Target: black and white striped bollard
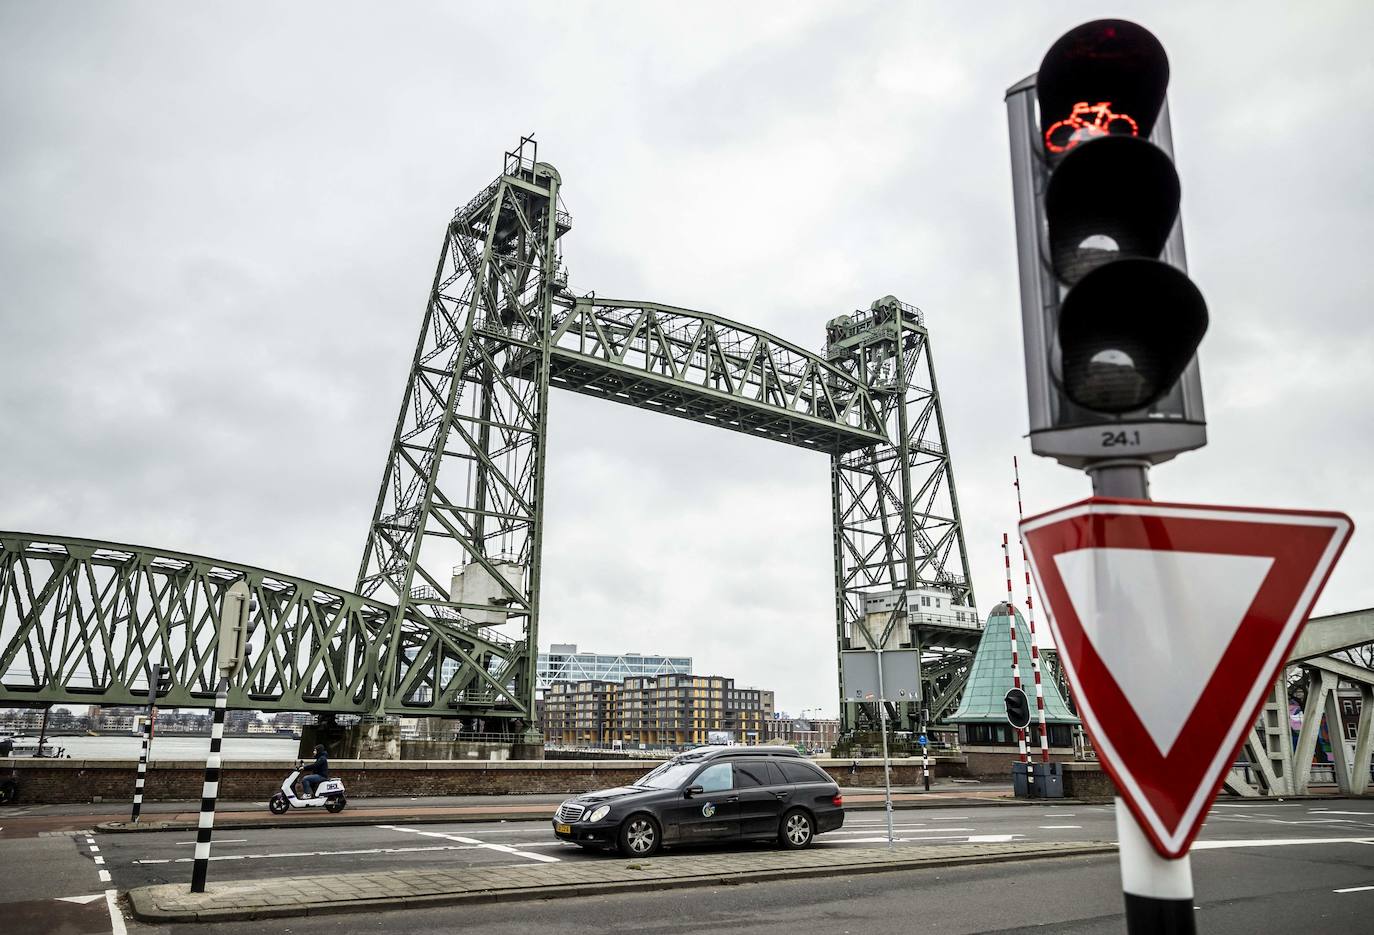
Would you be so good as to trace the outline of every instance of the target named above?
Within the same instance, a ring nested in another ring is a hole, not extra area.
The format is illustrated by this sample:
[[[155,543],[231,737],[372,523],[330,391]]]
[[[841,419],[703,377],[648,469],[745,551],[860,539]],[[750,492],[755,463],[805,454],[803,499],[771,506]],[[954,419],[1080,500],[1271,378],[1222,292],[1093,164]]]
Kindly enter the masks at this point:
[[[132,809],[131,822],[135,823],[139,821],[144,791],[146,775],[154,729],[155,708],[158,690],[161,682],[169,673],[167,666],[159,665],[150,669],[149,676],[147,710],[142,732],[142,747],[137,772],[135,789]]]
[[[133,800],[131,821],[137,824],[139,820],[144,791],[147,765],[151,736],[151,716],[144,721],[142,745],[137,771],[135,790]]]
[[[204,893],[211,847],[211,841],[221,768],[221,748],[227,704],[229,678],[221,678],[217,689],[209,751],[207,759],[195,849],[191,887],[191,893]]]

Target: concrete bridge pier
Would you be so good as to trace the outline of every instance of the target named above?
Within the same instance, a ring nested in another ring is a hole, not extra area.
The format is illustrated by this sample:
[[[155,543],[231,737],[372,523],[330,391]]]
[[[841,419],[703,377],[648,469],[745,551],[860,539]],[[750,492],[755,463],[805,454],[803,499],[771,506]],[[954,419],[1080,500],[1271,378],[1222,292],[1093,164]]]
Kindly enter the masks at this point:
[[[543,760],[543,736],[536,729],[501,735],[457,735],[448,739],[402,739],[400,724],[366,720],[350,726],[339,725],[332,714],[318,715],[316,724],[303,727],[298,754],[303,759],[312,759],[315,744],[323,743],[332,759],[399,760]]]
[[[347,727],[338,724],[332,714],[318,716],[316,724],[303,727],[298,754],[304,759],[312,759],[315,744],[324,744],[331,759],[402,760],[401,735],[400,725],[392,723],[364,721]]]

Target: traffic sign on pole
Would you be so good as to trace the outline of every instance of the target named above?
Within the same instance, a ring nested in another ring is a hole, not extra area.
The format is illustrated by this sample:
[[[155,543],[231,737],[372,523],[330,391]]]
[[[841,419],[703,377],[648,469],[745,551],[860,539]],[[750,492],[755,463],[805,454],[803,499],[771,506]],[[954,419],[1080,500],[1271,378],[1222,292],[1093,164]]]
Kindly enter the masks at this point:
[[[1159,855],[1174,859],[1186,853],[1247,729],[1253,725],[1259,705],[1296,639],[1354,525],[1340,513],[1235,508],[1093,498],[1028,519],[1021,526],[1065,671],[1102,762]]]

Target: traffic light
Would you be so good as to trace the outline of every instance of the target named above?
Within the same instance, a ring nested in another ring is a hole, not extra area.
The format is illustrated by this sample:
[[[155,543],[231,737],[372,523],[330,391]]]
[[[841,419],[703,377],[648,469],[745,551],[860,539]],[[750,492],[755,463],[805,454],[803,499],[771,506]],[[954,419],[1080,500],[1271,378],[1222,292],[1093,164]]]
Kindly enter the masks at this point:
[[[1023,730],[1027,728],[1030,722],[1030,709],[1027,696],[1022,689],[1012,688],[1006,694],[1004,699],[1008,723],[1015,728]]]
[[[171,690],[172,684],[171,669],[165,665],[158,665],[156,671],[156,692],[160,695],[165,694]]]
[[[1130,457],[1159,462],[1206,443],[1205,426],[1195,352],[1209,322],[1205,300],[1187,275],[1179,217],[1181,187],[1173,162],[1166,94],[1170,70],[1164,48],[1146,28],[1122,20],[1100,20],[1082,25],[1061,36],[1045,55],[1038,73],[1008,91],[1032,449],[1077,467],[1108,458]]]

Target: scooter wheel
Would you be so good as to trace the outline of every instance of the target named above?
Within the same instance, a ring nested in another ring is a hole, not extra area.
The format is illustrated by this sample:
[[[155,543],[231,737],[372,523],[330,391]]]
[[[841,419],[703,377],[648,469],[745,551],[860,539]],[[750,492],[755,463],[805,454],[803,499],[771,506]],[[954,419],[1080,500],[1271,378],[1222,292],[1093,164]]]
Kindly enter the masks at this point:
[[[275,815],[281,815],[286,813],[290,807],[288,802],[284,796],[278,795],[269,800],[268,806],[271,813]]]
[[[342,796],[336,796],[329,799],[324,805],[325,809],[331,813],[337,813],[342,811],[346,804],[346,799]]]

